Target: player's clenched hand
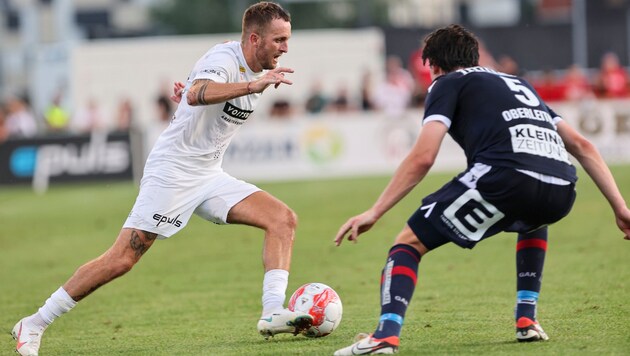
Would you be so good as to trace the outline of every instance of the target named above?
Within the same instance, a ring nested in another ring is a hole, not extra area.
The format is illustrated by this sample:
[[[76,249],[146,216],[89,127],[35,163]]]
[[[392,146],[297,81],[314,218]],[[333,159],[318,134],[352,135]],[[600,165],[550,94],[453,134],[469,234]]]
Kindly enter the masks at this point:
[[[621,231],[625,234],[624,239],[629,240],[630,240],[630,210],[626,208],[625,210],[620,213],[616,214],[616,220],[617,224]]]
[[[178,103],[180,102],[182,97],[184,88],[186,86],[182,83],[180,82],[174,82],[173,91],[173,95],[170,96],[170,99],[175,102]]]
[[[285,73],[292,73],[295,71],[293,69],[284,67],[278,67],[274,69],[269,71],[259,79],[251,82],[249,88],[252,93],[259,93],[263,91],[270,85],[274,85],[275,89],[281,84],[293,85],[292,81],[286,78],[285,77]]]
[[[378,219],[374,213],[370,210],[351,218],[344,224],[340,228],[336,236],[334,242],[338,247],[342,242],[346,236],[349,241],[353,241],[356,243],[359,235],[367,231],[376,223]]]

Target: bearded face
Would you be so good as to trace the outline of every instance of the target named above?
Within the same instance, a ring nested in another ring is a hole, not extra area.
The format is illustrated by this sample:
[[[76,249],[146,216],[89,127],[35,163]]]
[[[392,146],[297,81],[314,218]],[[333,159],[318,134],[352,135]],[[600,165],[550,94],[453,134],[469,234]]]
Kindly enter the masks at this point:
[[[256,47],[255,56],[262,69],[267,70],[273,69],[277,67],[279,57],[288,51],[288,41],[291,35],[291,23],[280,19],[274,19],[259,35],[260,37],[258,46]]]

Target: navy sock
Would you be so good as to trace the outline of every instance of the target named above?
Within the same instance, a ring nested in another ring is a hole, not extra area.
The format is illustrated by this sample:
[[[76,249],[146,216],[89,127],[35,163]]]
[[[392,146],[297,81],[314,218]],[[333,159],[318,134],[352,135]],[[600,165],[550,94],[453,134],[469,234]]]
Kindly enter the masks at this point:
[[[378,326],[372,337],[379,339],[394,336],[399,337],[406,310],[413,294],[417,279],[417,271],[421,256],[419,252],[410,245],[403,244],[399,244],[394,246],[390,249],[387,261],[381,277],[381,314]]]
[[[519,234],[516,249],[517,294],[515,313],[515,319],[517,320],[521,317],[526,317],[536,321],[536,306],[541,287],[543,269],[547,245],[547,226],[532,232]]]

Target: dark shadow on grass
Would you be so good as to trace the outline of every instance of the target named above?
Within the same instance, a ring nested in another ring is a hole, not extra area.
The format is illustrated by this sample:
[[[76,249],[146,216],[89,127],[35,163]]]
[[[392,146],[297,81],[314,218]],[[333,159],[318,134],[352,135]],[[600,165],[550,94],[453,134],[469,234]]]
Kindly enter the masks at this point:
[[[475,343],[465,343],[461,344],[461,346],[466,347],[478,346],[497,345],[497,346],[504,345],[518,345],[529,344],[527,343],[519,343],[518,341],[514,340],[492,341],[483,340]]]
[[[307,338],[299,335],[294,337],[288,336],[283,337],[274,339],[275,338],[270,338],[269,340],[265,340],[265,339],[261,337],[262,338],[258,341],[251,343],[253,344],[261,344],[276,343],[283,342],[281,343],[292,342],[311,342],[318,339],[314,338]]]

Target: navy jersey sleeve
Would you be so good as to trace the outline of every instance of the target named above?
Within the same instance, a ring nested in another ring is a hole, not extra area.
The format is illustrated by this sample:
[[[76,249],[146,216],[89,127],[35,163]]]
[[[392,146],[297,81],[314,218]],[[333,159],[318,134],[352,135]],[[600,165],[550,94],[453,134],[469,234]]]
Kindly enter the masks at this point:
[[[459,91],[454,84],[455,82],[443,76],[436,79],[430,87],[425,103],[425,109],[423,121],[423,124],[432,121],[440,121],[450,128],[454,117],[458,99]]]
[[[545,103],[545,106],[551,117],[554,124],[555,125],[559,124],[557,123],[563,120],[561,116],[559,115],[554,111],[547,105]]]

